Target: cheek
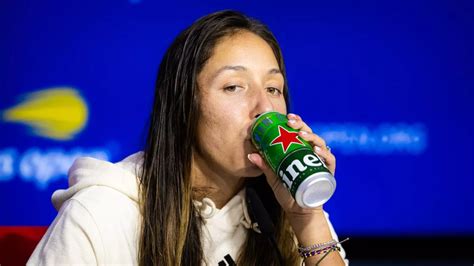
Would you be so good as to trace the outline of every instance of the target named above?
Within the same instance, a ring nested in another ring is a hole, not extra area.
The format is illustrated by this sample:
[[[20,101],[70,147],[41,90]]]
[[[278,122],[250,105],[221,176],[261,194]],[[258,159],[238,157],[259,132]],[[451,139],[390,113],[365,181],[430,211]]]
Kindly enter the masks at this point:
[[[202,112],[198,127],[199,128],[198,133],[201,146],[210,149],[217,150],[221,149],[222,145],[225,145],[227,140],[226,139],[232,132],[232,115],[227,111],[220,108],[205,108]]]
[[[248,100],[244,99],[239,99],[228,97],[221,97],[214,95],[209,95],[206,102],[202,102],[201,121],[208,126],[214,128],[214,130],[218,130],[221,132],[225,132],[233,128],[236,129],[240,124],[244,123],[244,119],[248,116]]]
[[[232,118],[232,111],[227,109],[222,105],[212,104],[214,105],[204,105],[201,114],[200,122],[201,126],[205,128],[205,130],[210,131],[216,131],[221,132],[226,129],[226,125],[230,122],[230,118]]]
[[[279,112],[283,114],[287,114],[287,112],[286,103],[284,99],[276,101],[273,104],[275,111]]]
[[[240,154],[245,153],[245,142],[246,134],[244,117],[247,117],[242,113],[243,107],[228,102],[226,105],[220,105],[206,106],[206,108],[202,110],[200,121],[198,127],[198,135],[200,149],[216,160],[222,162],[226,161],[229,163],[234,162],[238,158],[244,156]]]

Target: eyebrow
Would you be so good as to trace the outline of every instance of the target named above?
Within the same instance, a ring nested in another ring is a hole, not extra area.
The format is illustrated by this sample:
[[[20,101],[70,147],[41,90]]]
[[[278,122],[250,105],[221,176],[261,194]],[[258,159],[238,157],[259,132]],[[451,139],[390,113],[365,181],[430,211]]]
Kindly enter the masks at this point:
[[[213,80],[219,75],[223,72],[228,70],[239,71],[245,71],[249,70],[245,67],[240,65],[227,65],[222,67],[218,70],[212,75],[211,80]],[[271,68],[267,73],[267,75],[272,74],[270,75],[277,74],[282,74],[280,70],[276,68]]]

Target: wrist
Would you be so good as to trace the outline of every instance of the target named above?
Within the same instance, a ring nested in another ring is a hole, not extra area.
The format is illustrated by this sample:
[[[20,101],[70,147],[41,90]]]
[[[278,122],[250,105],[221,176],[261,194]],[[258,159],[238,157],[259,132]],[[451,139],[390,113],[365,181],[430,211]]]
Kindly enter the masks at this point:
[[[309,214],[309,213],[302,215],[289,215],[288,219],[291,226],[294,232],[299,244],[305,246],[311,245],[317,243],[321,243],[329,241],[333,239],[328,223],[323,210],[321,209],[320,211],[316,211]]]
[[[318,245],[322,246],[331,242],[333,238],[328,222],[323,210],[322,209],[318,212],[314,212],[310,215],[297,215],[288,218],[299,244],[304,247],[318,246]],[[325,251],[323,252],[308,252],[299,252],[301,257],[302,255],[307,266],[308,265],[313,265],[320,261],[322,266],[325,265],[345,265],[339,253],[332,250],[325,250],[328,248],[324,248],[318,251]],[[331,254],[326,254],[327,251]],[[319,250],[317,249],[313,251]]]

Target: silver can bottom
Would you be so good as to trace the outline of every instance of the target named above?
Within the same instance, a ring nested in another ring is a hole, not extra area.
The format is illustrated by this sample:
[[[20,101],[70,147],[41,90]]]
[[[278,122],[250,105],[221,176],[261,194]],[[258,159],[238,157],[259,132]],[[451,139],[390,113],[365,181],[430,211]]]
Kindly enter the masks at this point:
[[[336,187],[336,182],[332,174],[325,172],[320,172],[312,175],[306,178],[299,186],[295,194],[295,199],[298,205],[304,208],[315,208],[320,206],[327,202],[331,197],[335,191]]]

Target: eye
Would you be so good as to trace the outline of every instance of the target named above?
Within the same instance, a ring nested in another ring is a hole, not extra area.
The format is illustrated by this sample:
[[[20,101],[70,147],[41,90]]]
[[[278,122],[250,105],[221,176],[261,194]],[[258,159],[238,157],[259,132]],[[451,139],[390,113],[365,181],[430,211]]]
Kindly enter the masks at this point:
[[[281,95],[282,93],[283,92],[279,89],[274,87],[268,87],[267,90],[270,94],[277,96]]]
[[[242,88],[241,86],[235,85],[232,85],[224,87],[224,91],[229,92],[235,92]]]

